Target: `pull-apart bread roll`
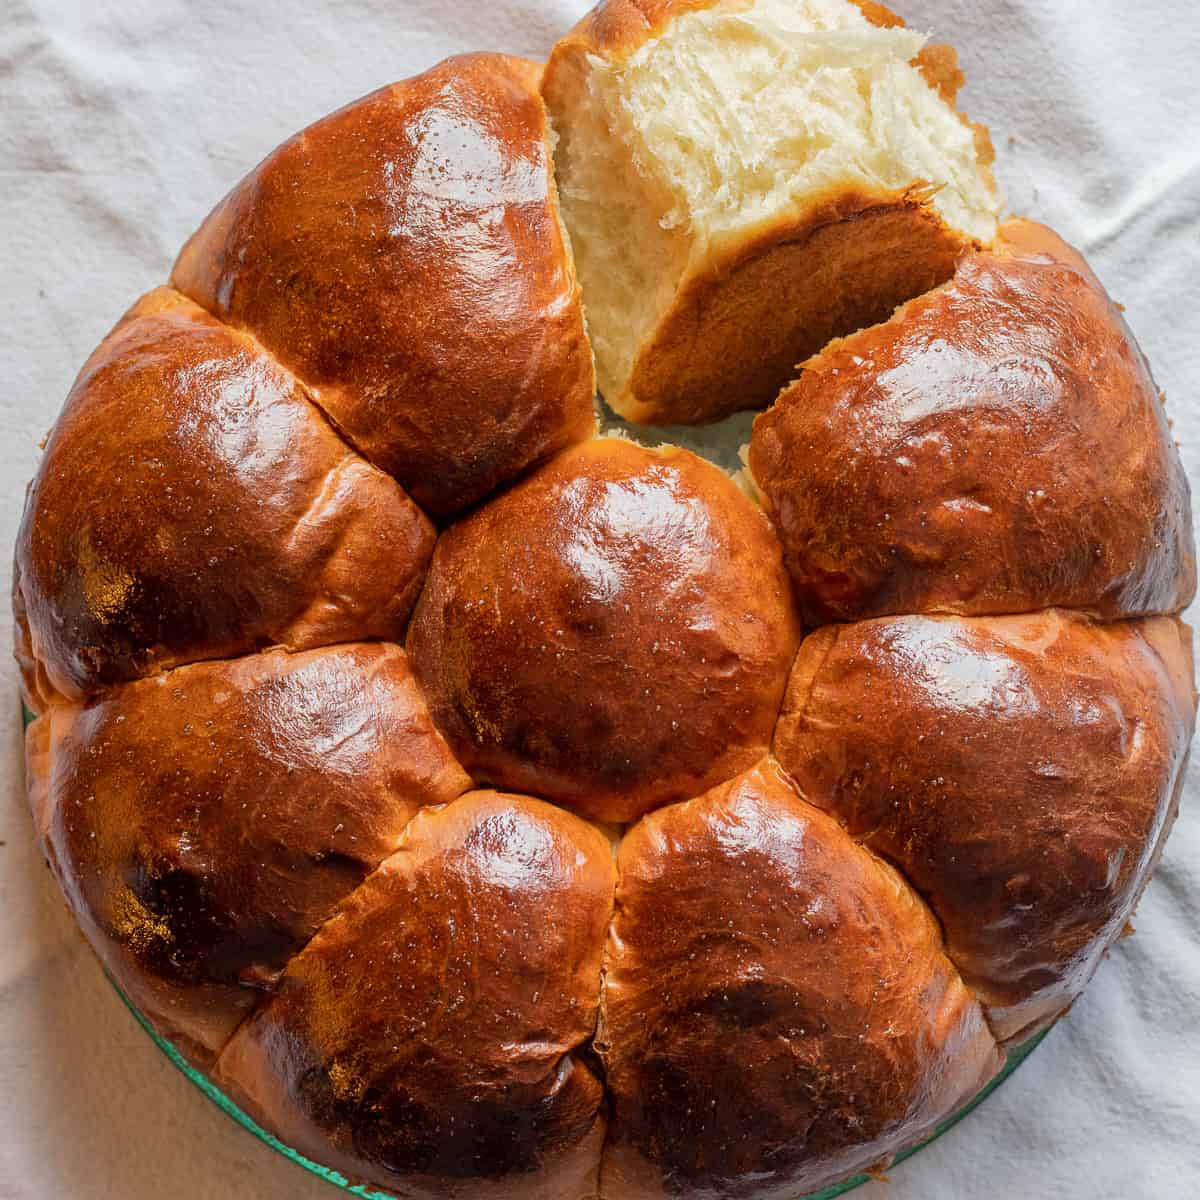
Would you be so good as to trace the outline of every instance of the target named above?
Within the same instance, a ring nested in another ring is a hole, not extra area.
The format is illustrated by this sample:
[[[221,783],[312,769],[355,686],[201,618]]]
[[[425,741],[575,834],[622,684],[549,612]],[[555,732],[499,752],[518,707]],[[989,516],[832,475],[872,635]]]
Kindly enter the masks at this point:
[[[472,505],[515,474],[593,430],[594,376],[574,272],[558,214],[546,113],[539,95],[540,65],[498,55],[478,54],[449,60],[425,74],[383,89],[324,119],[282,145],[225,199],[184,248],[174,269],[172,283],[212,313],[251,332],[300,378],[343,433],[369,460],[395,476],[426,511],[440,515]]]
[[[564,215],[573,240],[603,396],[627,419],[657,423],[698,423],[769,403],[802,361],[831,339],[886,318],[896,305],[949,278],[961,250],[993,240],[999,204],[990,175],[991,142],[953,106],[961,76],[948,46],[923,50],[925,39],[879,5],[842,0],[608,0],[553,50],[543,87],[559,139],[556,155]]]
[[[1001,1059],[978,1005],[943,952],[937,925],[917,897],[892,869],[855,844],[831,818],[802,802],[772,766],[765,764],[697,800],[657,811],[629,831],[620,849],[616,916],[609,936],[602,1015],[597,1041],[612,1099],[611,1127],[602,1170],[602,1195],[618,1200],[664,1197],[753,1197],[757,1200],[792,1200],[869,1167],[882,1166],[969,1100],[997,1070]]]
[[[597,830],[565,811],[519,796],[474,791],[446,808],[423,810],[409,825],[397,850],[289,966],[273,999],[239,1030],[217,1064],[217,1078],[265,1125],[292,1145],[350,1176],[420,1200],[594,1200],[604,1129],[602,1083],[579,1055],[597,1020],[605,930],[612,910],[614,867],[610,844]]]
[[[1195,564],[1189,488],[1157,388],[1124,320],[1079,255],[1046,228],[1013,221],[994,252],[966,255],[949,284],[902,307],[890,321],[835,343],[805,365],[799,380],[754,424],[750,467],[776,523],[807,624],[916,612],[982,615],[1064,606],[1112,618],[1180,612],[1195,594]]]
[[[409,632],[408,648],[436,721],[460,759],[478,780],[551,798],[597,820],[625,822],[662,803],[691,798],[752,765],[767,749],[800,635],[777,542],[764,516],[721,471],[684,450],[649,450],[620,439],[604,437],[571,449],[443,535]]]
[[[1061,1014],[1083,989],[1111,944],[1126,926],[1175,816],[1195,714],[1190,630],[1170,617],[1106,625],[1050,610],[1033,615],[990,618],[907,617],[827,627],[804,641],[775,740],[776,755],[809,801],[837,815],[853,836],[895,863],[932,906],[945,931],[949,954],[988,1009],[992,1027],[1003,1040],[1025,1037]]]
[[[56,703],[27,730],[28,774],[36,822],[49,860],[78,919],[105,965],[137,1007],[196,1061],[209,1062],[338,903],[398,846],[405,825],[421,806],[448,803],[470,785],[434,728],[401,650],[393,645],[363,644],[290,655],[280,650],[231,662],[198,664],[113,689],[85,706]]]
[[[28,703],[38,710],[57,694],[77,699],[108,685],[199,659],[227,657],[276,643],[295,649],[367,637],[401,638],[434,545],[433,527],[398,485],[346,447],[288,374],[247,337],[228,330],[170,288],[162,288],[140,300],[85,364],[48,443],[19,532],[14,575],[18,638]]]
[[[491,53],[463,56],[367,96],[291,138],[232,190],[182,250],[167,286],[139,300],[83,367],[29,493],[13,572],[17,653],[33,720],[26,738],[30,799],[46,856],[85,934],[131,1002],[261,1126],[315,1161],[407,1200],[791,1200],[888,1165],[976,1098],[1018,1043],[1064,1014],[1129,921],[1174,820],[1196,715],[1190,634],[1177,618],[1196,590],[1189,491],[1152,376],[1119,312],[1080,255],[1039,225],[998,221],[988,138],[956,109],[957,60],[869,0],[606,0],[539,65]],[[605,398],[630,421],[699,423],[758,407],[744,487],[690,451],[598,435],[585,301]]]

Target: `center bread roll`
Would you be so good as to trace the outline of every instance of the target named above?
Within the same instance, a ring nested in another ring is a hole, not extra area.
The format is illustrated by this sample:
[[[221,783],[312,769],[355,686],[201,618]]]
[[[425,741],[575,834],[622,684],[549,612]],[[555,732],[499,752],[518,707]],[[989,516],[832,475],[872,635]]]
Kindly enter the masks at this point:
[[[565,452],[443,535],[408,635],[408,649],[435,721],[465,769],[479,782],[540,796],[595,820],[624,823],[664,804],[693,798],[751,766],[766,753],[800,635],[777,542],[763,515],[722,472],[691,453],[669,447],[650,450],[619,438],[601,438]]]
[[[962,77],[950,47],[933,47],[882,6],[841,0],[726,0],[708,4],[672,0],[614,0],[599,7],[554,49],[543,86],[558,138],[556,161],[563,213],[572,238],[604,397],[623,417],[651,423],[697,423],[769,403],[800,362],[833,337],[879,321],[899,303],[946,280],[963,247],[990,243],[1000,206],[989,169],[992,153],[986,131],[967,122],[953,104]]]

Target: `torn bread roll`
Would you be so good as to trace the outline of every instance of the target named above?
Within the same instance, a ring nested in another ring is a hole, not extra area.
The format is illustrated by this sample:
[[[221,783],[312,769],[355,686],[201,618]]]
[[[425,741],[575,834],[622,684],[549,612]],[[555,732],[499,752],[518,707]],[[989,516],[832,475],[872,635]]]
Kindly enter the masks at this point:
[[[950,49],[924,50],[926,39],[879,5],[840,0],[719,0],[715,3],[676,3],[669,0],[609,0],[554,48],[543,87],[559,139],[556,158],[563,212],[572,238],[597,363],[600,391],[622,417],[655,424],[698,423],[769,403],[803,360],[831,338],[884,319],[897,304],[945,280],[963,248],[990,243],[1000,205],[990,175],[991,143],[953,105],[960,76]]]

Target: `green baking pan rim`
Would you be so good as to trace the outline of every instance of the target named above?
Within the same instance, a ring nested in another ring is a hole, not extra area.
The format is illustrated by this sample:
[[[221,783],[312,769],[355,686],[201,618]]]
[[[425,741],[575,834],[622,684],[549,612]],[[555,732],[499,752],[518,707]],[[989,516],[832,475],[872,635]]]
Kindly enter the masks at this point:
[[[166,1057],[207,1097],[239,1125],[291,1162],[342,1190],[366,1200],[397,1200],[393,1196],[361,1184],[353,1184],[339,1172],[311,1160],[266,1131],[243,1111],[211,1080],[190,1064],[171,1043],[158,1034],[149,1021],[128,998],[117,983],[109,976],[113,987],[133,1016]],[[1007,1080],[1041,1043],[1051,1030],[1047,1029],[1008,1051],[1004,1068],[987,1086],[956,1114],[939,1126],[929,1138],[897,1156],[894,1166],[899,1165],[941,1137],[977,1108]],[[833,1200],[867,1183],[871,1176],[860,1174],[831,1187],[794,1200]],[[23,725],[27,727],[35,716],[22,704]]]

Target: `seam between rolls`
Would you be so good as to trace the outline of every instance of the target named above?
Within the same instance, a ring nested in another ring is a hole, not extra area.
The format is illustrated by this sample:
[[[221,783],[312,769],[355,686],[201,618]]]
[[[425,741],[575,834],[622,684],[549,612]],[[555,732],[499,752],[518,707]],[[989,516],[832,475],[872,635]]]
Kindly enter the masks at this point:
[[[531,461],[510,477],[506,477],[489,492],[464,508],[437,515],[427,512],[396,477],[377,464],[353,437],[321,403],[315,390],[295,371],[284,364],[277,355],[266,347],[248,327],[234,322],[198,301],[170,281],[166,286],[205,313],[229,333],[248,342],[255,352],[260,354],[295,383],[297,390],[323,423],[349,453],[365,463],[371,469],[394,484],[425,520],[429,521],[438,536],[449,526],[460,522],[578,445],[608,436],[598,413],[594,413],[592,428],[586,437],[570,442]],[[593,383],[593,407],[598,394]],[[592,348],[588,338],[589,354]]]
[[[947,605],[931,605],[918,611],[879,611],[840,619],[826,620],[811,627],[810,636],[828,628],[840,629],[876,622],[922,619],[973,621],[1029,617],[1050,613],[1057,613],[1098,626],[1117,626],[1159,619],[1175,619],[1185,624],[1184,617],[1191,605],[1152,608],[1142,611],[1127,612],[1119,610],[1107,614],[1097,606],[1079,602],[1060,601],[1037,606],[1010,608],[991,608],[967,611]]]
[[[815,666],[808,682],[808,687],[802,703],[791,711],[806,712],[816,685],[817,678],[832,654],[841,636],[843,626],[836,624],[819,626],[806,636],[802,636],[789,669],[784,690],[768,742],[767,756],[799,794],[803,794],[788,771],[777,760],[774,749],[779,727],[783,720],[792,678],[805,644],[808,640],[831,628],[833,632],[819,662]]]
[[[230,665],[275,653],[281,653],[294,657],[304,654],[338,650],[360,645],[391,646],[407,654],[403,643],[382,638],[366,636],[299,648],[280,642],[264,643],[238,654],[218,654],[211,657],[197,657],[165,665],[157,665],[153,670],[125,679],[113,680],[75,699],[57,690],[42,696],[45,705],[38,712],[24,705],[36,721],[56,709],[76,707],[83,708],[98,702],[109,700],[130,686],[162,679],[193,668],[208,666]],[[422,701],[426,699],[422,690]]]
[[[313,653],[330,652],[362,645],[394,647],[407,655],[403,643],[381,638],[362,637],[301,648],[296,648],[283,643],[265,644],[240,654],[196,658],[160,667],[146,674],[109,683],[96,692],[87,694],[76,700],[56,692],[43,711],[34,714],[36,720],[53,707],[85,707],[99,701],[108,699],[130,686],[162,679],[190,669],[207,666],[231,665],[275,653],[282,653],[292,657]],[[420,697],[425,701],[423,690]]]
[[[950,948],[944,923],[928,897],[912,880],[904,869],[889,857],[873,848],[867,841],[874,831],[862,837],[852,836],[839,817],[838,822],[846,836],[877,863],[882,865],[895,875],[928,914],[938,932],[942,955],[952,969],[954,978],[958,980],[976,1004],[993,1042],[1004,1053],[1004,1043],[995,1029],[986,1003],[977,990],[967,979],[959,963]]]
[[[851,833],[840,812],[819,809],[832,817],[847,838],[879,864],[887,868],[900,881],[931,919],[938,933],[942,955],[952,969],[954,975],[978,1006],[990,1036],[998,1048],[1003,1045],[993,1025],[985,1004],[975,987],[967,981],[960,965],[951,952],[944,923],[926,894],[917,886],[903,867],[870,845],[869,840],[877,830],[871,830],[857,836]],[[834,631],[825,648],[820,660],[813,669],[803,701],[793,711],[806,714],[815,690],[818,678],[833,652],[845,626],[838,622],[817,627],[811,637],[830,627]],[[804,790],[778,760],[774,752],[774,741],[778,726],[778,720],[767,758],[781,773],[804,802],[811,803]]]
[[[608,1034],[606,1018],[607,1010],[608,976],[611,961],[610,947],[615,936],[615,928],[620,908],[619,894],[621,885],[620,850],[629,832],[639,822],[632,822],[624,827],[619,841],[613,844],[614,886],[609,918],[605,928],[603,952],[601,957],[596,1031],[589,1043],[602,1068],[600,1079],[603,1091],[603,1101],[606,1124],[603,1138],[600,1145],[596,1174],[595,1200],[603,1200],[606,1195],[605,1182],[605,1166],[609,1147],[613,1140],[614,1123],[613,1118],[615,1098],[608,1075],[607,1064],[602,1055],[594,1048],[602,1027],[606,1038]],[[606,1039],[604,1045],[610,1046]]]
[[[229,1046],[245,1026],[274,1001],[278,994],[279,985],[295,961],[305,953],[333,922],[343,915],[352,901],[397,854],[404,849],[411,826],[418,816],[427,811],[448,808],[462,799],[469,789],[444,804],[419,806],[404,823],[397,836],[396,843],[364,877],[357,885],[339,899],[334,908],[303,944],[288,957],[270,988],[264,990],[258,1000],[238,1023],[215,1053],[211,1069],[206,1073],[215,1079],[220,1060]]]
[[[834,820],[846,838],[871,858],[874,862],[893,874],[928,915],[937,931],[942,955],[952,969],[953,974],[978,1006],[991,1038],[999,1049],[1005,1044],[997,1035],[985,1002],[977,990],[966,978],[962,968],[950,949],[944,922],[923,890],[917,886],[903,866],[869,844],[869,840],[878,830],[873,829],[860,835],[851,834],[841,813],[813,806]],[[807,804],[812,804],[805,792],[777,760],[772,752],[769,759],[789,781],[799,797]]]
[[[293,369],[289,367],[246,326],[235,322],[199,301],[176,285],[172,277],[165,286],[178,295],[204,312],[229,333],[248,342],[253,350],[268,361],[295,383],[297,390],[323,423],[347,451],[366,463],[369,467],[393,483],[425,519],[436,525],[432,517],[421,508],[405,487],[393,476],[377,465],[361,448],[320,402],[314,389]]]

